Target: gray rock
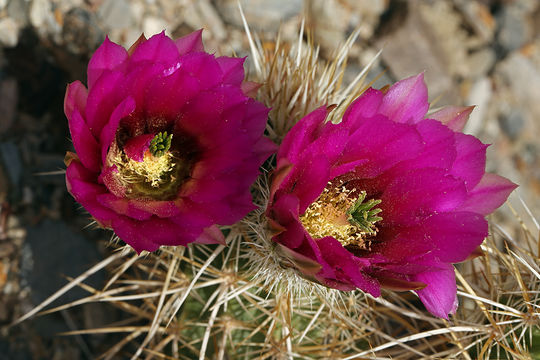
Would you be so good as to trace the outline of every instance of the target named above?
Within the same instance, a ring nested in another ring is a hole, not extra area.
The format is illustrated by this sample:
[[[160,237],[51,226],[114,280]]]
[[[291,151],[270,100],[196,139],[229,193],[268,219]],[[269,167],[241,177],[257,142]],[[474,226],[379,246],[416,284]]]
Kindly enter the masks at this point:
[[[107,29],[119,29],[128,28],[132,23],[132,19],[131,15],[130,4],[125,0],[106,0],[100,7],[97,13],[98,17]]]
[[[406,8],[395,15],[401,17],[405,15],[405,19],[394,19],[383,25],[381,31],[385,35],[376,42],[377,47],[383,49],[382,56],[383,63],[388,66],[397,79],[401,79],[425,71],[425,77],[429,90],[430,98],[433,99],[444,92],[444,98],[437,103],[438,106],[457,103],[457,93],[449,70],[446,56],[429,24],[424,19],[415,2],[405,3]]]
[[[78,233],[73,232],[66,224],[60,221],[45,220],[35,227],[28,227],[26,243],[28,247],[28,254],[23,259],[21,275],[31,290],[31,299],[34,304],[38,304],[62,287],[66,282],[63,276],[77,277],[101,259],[95,244],[83,237]],[[60,302],[72,301],[87,294],[79,289],[74,289],[61,298]],[[90,278],[87,283],[98,287],[104,279],[104,274],[100,273]]]
[[[13,142],[5,142],[0,144],[1,159],[4,165],[4,169],[5,169],[8,175],[10,182],[14,185],[18,185],[20,182],[23,170],[22,164],[18,148]]]
[[[517,6],[508,5],[503,7],[497,17],[497,21],[499,26],[499,31],[497,35],[497,39],[502,48],[508,51],[512,51],[520,48],[530,39],[532,30],[530,21],[525,11],[521,8]]]
[[[504,133],[512,140],[516,140],[519,136],[525,124],[525,120],[523,114],[519,109],[515,108],[510,110],[509,114],[499,116],[498,121],[499,119],[499,124]]]
[[[168,30],[168,26],[167,22],[163,19],[159,17],[155,16],[148,16],[144,18],[143,23],[143,31],[146,37],[151,37],[151,36],[161,32],[164,30]]]
[[[44,25],[47,20],[47,18],[52,17],[52,10],[50,1],[46,0],[33,0],[30,7],[29,14],[30,23],[35,27],[38,28]]]
[[[277,0],[273,1],[261,0],[239,0],[249,25],[254,29],[274,32],[278,29],[280,22],[285,21],[290,18],[297,15],[301,12],[303,0]],[[215,2],[219,12],[225,21],[242,28],[242,20],[238,9],[237,0],[225,0]]]
[[[0,44],[7,47],[14,47],[18,44],[19,30],[19,26],[17,22],[12,18],[8,17],[6,18],[0,19]]]
[[[9,0],[7,6],[7,13],[8,17],[16,21],[21,28],[28,24],[29,17],[28,10],[30,3],[28,0]]]
[[[494,50],[490,47],[487,47],[471,53],[467,59],[467,70],[466,75],[469,77],[478,77],[483,76],[491,70],[495,64],[496,60],[496,55]]]
[[[75,54],[88,54],[96,49],[104,39],[104,35],[96,20],[94,13],[85,10],[81,8],[74,8],[65,15],[62,33],[62,37],[64,45],[69,51]]]
[[[498,65],[496,69],[496,74],[499,80],[499,85],[508,87],[517,105],[521,108],[526,110],[532,120],[536,123],[540,116],[540,71],[533,63],[530,59],[519,53],[515,52]]]
[[[0,134],[4,133],[10,128],[13,123],[15,116],[15,112],[17,105],[18,92],[18,88],[17,81],[13,78],[8,78],[0,80],[0,114],[2,114],[2,121],[0,121]]]
[[[482,129],[488,113],[490,101],[493,96],[492,81],[487,77],[481,77],[475,81],[472,85],[466,100],[466,104],[475,106],[474,110],[471,114],[464,129],[464,133],[478,135]]]

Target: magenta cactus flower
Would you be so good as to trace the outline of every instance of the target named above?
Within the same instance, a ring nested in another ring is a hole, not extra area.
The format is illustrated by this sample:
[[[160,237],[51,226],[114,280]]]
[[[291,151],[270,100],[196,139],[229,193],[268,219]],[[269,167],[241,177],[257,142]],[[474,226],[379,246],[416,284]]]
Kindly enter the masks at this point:
[[[445,318],[457,308],[456,287],[453,264],[466,260],[482,242],[489,232],[485,217],[502,204],[517,185],[502,177],[485,172],[486,146],[476,138],[461,131],[473,107],[449,107],[428,116],[427,90],[421,74],[396,83],[386,91],[369,89],[348,108],[340,124],[325,122],[328,110],[323,107],[307,115],[286,136],[277,154],[277,167],[272,180],[270,198],[266,213],[275,234],[273,239],[289,265],[297,269],[303,276],[332,288],[343,290],[360,289],[376,297],[380,295],[381,288],[415,291],[427,309],[436,316]]]
[[[66,176],[68,190],[102,227],[113,229],[118,236],[138,252],[143,250],[154,251],[161,245],[185,245],[192,242],[207,243],[223,242],[223,236],[216,225],[234,224],[254,208],[249,189],[258,174],[258,168],[275,147],[263,134],[269,109],[246,95],[255,88],[244,80],[243,59],[214,56],[204,52],[200,30],[174,41],[162,33],[147,39],[143,36],[128,50],[106,39],[93,55],[88,66],[88,89],[79,81],[68,84],[64,106],[76,154],[68,153]]]

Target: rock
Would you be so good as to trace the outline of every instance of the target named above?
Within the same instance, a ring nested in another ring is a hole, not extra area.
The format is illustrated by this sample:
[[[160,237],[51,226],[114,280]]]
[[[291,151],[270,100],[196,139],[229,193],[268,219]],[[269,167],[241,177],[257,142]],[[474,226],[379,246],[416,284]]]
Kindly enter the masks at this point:
[[[322,49],[326,51],[327,54],[331,54],[344,40],[346,31],[349,23],[349,16],[350,12],[336,0],[312,0],[307,3],[308,25],[313,32],[316,43],[321,45]]]
[[[496,16],[499,27],[499,31],[497,35],[497,39],[500,46],[505,50],[510,52],[523,46],[530,38],[532,34],[532,25],[529,18],[526,15],[525,10],[518,6],[507,5],[502,7],[500,12]]]
[[[23,173],[23,169],[21,160],[17,146],[12,142],[5,142],[0,144],[1,159],[4,165],[4,169],[5,169],[8,175],[10,181],[12,185],[19,185]]]
[[[515,52],[498,65],[496,69],[496,76],[499,86],[504,87],[508,87],[517,106],[527,111],[524,115],[533,123],[537,123],[540,116],[540,70],[533,64],[531,60],[519,53]]]
[[[492,69],[495,64],[496,60],[496,55],[494,50],[490,47],[485,47],[470,54],[467,59],[467,69],[464,75],[474,78],[480,77],[485,75]]]
[[[48,0],[33,0],[30,7],[29,16],[30,22],[34,27],[38,28],[44,25],[48,18],[53,18],[51,4]]]
[[[453,86],[453,81],[449,69],[446,54],[440,46],[439,42],[430,25],[424,19],[416,2],[401,3],[402,8],[398,9],[380,24],[378,31],[382,36],[376,40],[376,46],[383,49],[381,56],[384,64],[388,66],[398,80],[425,71],[425,79],[429,89],[430,98],[433,99],[444,93],[444,97],[437,104],[438,106],[457,103],[457,91]]]
[[[286,21],[292,17],[297,16],[302,10],[302,0],[277,0],[273,1],[259,0],[240,0],[240,2],[248,23],[252,29],[256,29],[262,31],[275,32],[279,27],[281,22]],[[243,24],[237,4],[238,0],[224,0],[216,2],[216,5],[220,14],[225,21],[238,27],[242,28]]]
[[[8,17],[17,22],[18,26],[22,28],[28,24],[28,10],[30,2],[26,0],[9,0],[7,6],[7,13]]]
[[[418,7],[411,7],[413,11],[417,8],[421,18],[428,26],[423,30],[432,33],[436,43],[431,45],[432,49],[436,50],[442,54],[441,62],[451,76],[463,76],[466,71],[466,60],[470,38],[463,28],[463,19],[454,9],[451,2],[439,1],[433,2],[417,2]],[[416,56],[419,57],[425,56],[425,52]],[[408,43],[414,43],[415,41],[408,40]]]
[[[15,20],[9,17],[0,19],[0,44],[7,47],[14,47],[17,45],[18,41],[19,30],[19,26]]]
[[[148,38],[165,30],[169,30],[171,29],[167,29],[168,25],[166,21],[159,17],[153,16],[149,16],[143,19],[143,31],[146,37]]]
[[[486,118],[487,111],[489,110],[489,103],[493,95],[492,84],[491,80],[485,76],[475,81],[472,85],[466,100],[466,104],[475,106],[474,110],[471,114],[467,123],[464,129],[464,133],[476,135],[482,130],[484,122]]]
[[[0,121],[0,134],[4,134],[11,126],[15,118],[15,112],[17,107],[18,91],[18,87],[17,82],[15,78],[8,78],[4,79],[0,79],[0,114],[2,114],[2,121]]]
[[[521,133],[525,124],[524,117],[522,111],[516,108],[510,110],[509,114],[499,116],[498,121],[499,119],[499,124],[504,133],[513,140],[516,140]]]
[[[383,0],[346,0],[339,2],[349,10],[347,16],[350,17],[348,26],[350,30],[358,28],[360,32],[360,37],[364,39],[369,39],[373,36],[375,29],[379,22],[380,17],[388,8],[390,2]]]
[[[36,305],[51,295],[67,283],[63,276],[77,277],[101,259],[95,245],[77,233],[73,232],[66,224],[60,221],[45,220],[35,227],[28,227],[26,243],[29,249],[27,256],[22,259],[21,275],[31,290],[31,300]],[[72,301],[87,294],[83,291],[76,288],[69,292],[61,298],[60,302]],[[87,282],[93,286],[100,286],[104,278],[102,272],[90,278]],[[54,256],[42,256],[45,254],[54,254]]]
[[[487,5],[477,1],[461,0],[456,0],[454,3],[464,16],[464,19],[467,25],[469,25],[476,35],[481,41],[484,44],[491,42],[494,36],[496,28],[496,22]]]
[[[98,24],[94,13],[88,11],[81,8],[74,8],[65,15],[63,22],[62,37],[64,45],[71,53],[88,55],[96,49],[101,43],[105,37]]]
[[[106,0],[100,7],[97,14],[106,28],[111,29],[121,29],[128,28],[132,23],[130,4],[125,0]]]

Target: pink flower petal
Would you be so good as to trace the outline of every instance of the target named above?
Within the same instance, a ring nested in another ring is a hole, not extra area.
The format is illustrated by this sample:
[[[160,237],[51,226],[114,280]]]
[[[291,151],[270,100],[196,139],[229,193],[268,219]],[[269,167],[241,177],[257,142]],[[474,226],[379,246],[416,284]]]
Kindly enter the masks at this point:
[[[96,140],[90,131],[86,123],[77,109],[73,109],[73,111],[68,119],[69,127],[74,146],[78,156],[83,165],[90,170],[97,172],[101,169],[101,163],[98,155],[99,153],[99,146]]]
[[[254,99],[258,91],[262,85],[258,83],[250,81],[246,81],[242,82],[241,87],[242,90],[245,95],[250,97]]]
[[[295,163],[298,157],[302,152],[304,148],[318,136],[318,129],[323,125],[327,115],[327,111],[325,107],[320,107],[306,116],[292,128],[282,142],[278,152],[278,158],[283,158],[286,156],[290,162]]]
[[[353,255],[348,251],[335,239],[331,237],[325,237],[316,241],[325,262],[329,264],[335,274],[331,275],[327,274],[321,280],[325,282],[332,279],[339,282],[352,283],[356,287],[376,297],[380,296],[380,287],[377,281],[363,273],[361,268]]]
[[[77,109],[80,114],[84,116],[86,109],[86,105],[88,94],[86,87],[78,80],[67,86],[66,92],[64,100],[64,112],[69,121],[74,110]]]
[[[219,228],[220,227],[218,227],[214,225],[204,229],[202,234],[195,241],[195,243],[204,244],[216,244],[227,245],[223,234]]]
[[[155,136],[154,134],[145,134],[143,135],[137,136],[129,139],[124,145],[123,149],[126,155],[130,158],[138,162],[142,162],[144,160],[144,156],[145,152],[149,149],[150,144],[152,140]]]
[[[350,127],[353,131],[364,121],[373,117],[377,114],[383,99],[383,94],[379,91],[372,88],[369,88],[349,106],[344,114],[342,122],[345,126]]]
[[[455,133],[456,146],[457,156],[450,172],[454,176],[461,178],[469,191],[476,186],[482,177],[485,171],[486,155],[486,150],[488,146],[482,143],[476,138],[473,136],[459,133]]]
[[[203,53],[191,53],[182,57],[180,64],[177,70],[168,75],[162,74],[162,76],[157,77],[149,84],[146,92],[145,105],[146,114],[150,117],[162,118],[172,121],[183,113],[182,108],[192,100],[197,95],[204,91],[212,88],[218,85],[221,80],[221,71],[218,64],[211,55]],[[211,99],[205,96],[207,100]],[[220,106],[223,108],[224,104]]]
[[[431,119],[437,120],[452,130],[456,132],[461,132],[463,129],[470,115],[474,108],[474,106],[461,107],[457,106],[448,106],[428,116]]]
[[[417,123],[423,119],[429,107],[426,84],[425,86],[423,72],[418,75],[413,76],[398,82],[391,87],[385,95],[380,106],[379,112],[396,122],[401,123]]]
[[[426,168],[418,170],[412,171],[394,179],[385,190],[381,198],[382,202],[379,206],[382,210],[383,223],[387,226],[392,226],[399,225],[410,226],[422,221],[426,217],[436,213],[453,211],[465,201],[467,194],[465,187],[461,181],[445,174],[443,170]]]
[[[107,191],[105,187],[92,182],[93,179],[88,175],[88,171],[77,161],[72,161],[66,170],[66,182],[67,188],[70,193],[92,216],[101,226],[110,227],[111,221],[117,217],[116,213],[99,204],[96,199],[99,194],[103,194]]]
[[[114,70],[124,63],[128,58],[128,52],[121,46],[112,42],[107,37],[103,43],[95,52],[89,62],[87,75],[88,77],[88,86],[90,90],[101,76],[105,70]]]
[[[132,203],[126,198],[121,198],[117,197],[112,194],[108,193],[100,194],[95,198],[100,204],[112,210],[117,214],[124,215],[129,217],[140,221],[149,219],[152,214],[134,207]]]
[[[431,258],[435,257],[441,261],[451,263],[461,262],[483,242],[484,238],[488,235],[487,222],[482,216],[471,212],[453,212],[436,214],[426,218],[420,225],[397,230],[398,234],[388,234],[378,247],[383,255],[394,260],[404,260],[410,257],[417,257],[424,254]]]
[[[146,61],[154,63],[158,62],[168,64],[173,64],[178,60],[179,54],[177,47],[174,41],[167,37],[164,31],[151,37],[146,41],[139,44],[133,53],[130,58],[130,63],[133,63]]]
[[[138,47],[141,44],[147,41],[147,39],[143,32],[139,37],[130,47],[128,50],[128,55],[131,56]]]
[[[180,55],[183,55],[187,53],[196,52],[203,52],[204,48],[202,40],[202,29],[201,29],[179,38],[175,40],[175,44],[177,48]]]
[[[339,160],[339,164],[366,159],[367,161],[363,166],[358,168],[356,172],[358,177],[366,178],[377,176],[401,161],[417,157],[422,147],[422,139],[415,128],[404,124],[398,124],[379,115],[367,121],[360,126],[350,135],[342,156]]]
[[[485,173],[479,183],[470,191],[469,196],[465,203],[460,208],[461,211],[469,211],[486,216],[502,205],[506,200],[512,191],[518,186],[509,180],[495,174]]]
[[[448,320],[448,314],[454,314],[458,306],[457,293],[457,288],[455,280],[454,267],[450,264],[441,263],[436,265],[438,268],[414,276],[414,280],[427,284],[426,288],[416,291],[420,299],[428,311],[434,315]]]
[[[123,99],[119,97],[119,90],[122,86],[123,80],[123,73],[116,71],[106,71],[96,82],[89,92],[86,107],[86,119],[89,129],[96,138],[98,139],[103,128],[108,121],[112,113],[116,107]]]
[[[115,138],[118,127],[120,123],[121,119],[127,116],[135,110],[135,101],[130,97],[128,97],[118,105],[112,113],[110,117],[109,121],[104,127],[101,132],[100,136],[100,140],[102,159],[102,163],[106,162],[107,153],[112,142]]]
[[[222,71],[223,75],[223,82],[227,84],[237,85],[241,85],[244,78],[244,69],[243,65],[246,58],[238,58],[222,56],[222,57],[215,58],[220,67]]]

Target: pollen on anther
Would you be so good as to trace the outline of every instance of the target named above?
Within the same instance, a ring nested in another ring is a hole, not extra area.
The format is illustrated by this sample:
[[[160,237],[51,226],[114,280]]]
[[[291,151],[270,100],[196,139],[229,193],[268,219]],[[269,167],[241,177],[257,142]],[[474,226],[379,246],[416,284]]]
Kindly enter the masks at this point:
[[[376,200],[371,200],[359,208],[366,208],[366,219],[371,220],[365,226],[361,226],[355,219],[351,217],[351,209],[357,209],[363,202],[366,196],[365,192],[357,192],[356,189],[347,189],[341,182],[337,185],[330,182],[316,201],[311,204],[300,218],[303,225],[310,235],[315,238],[321,238],[329,236],[333,237],[340,242],[343,246],[352,245],[361,248],[367,248],[368,245],[367,238],[377,233],[374,223],[382,219],[375,215],[379,213],[380,209],[371,209],[381,201]]]

